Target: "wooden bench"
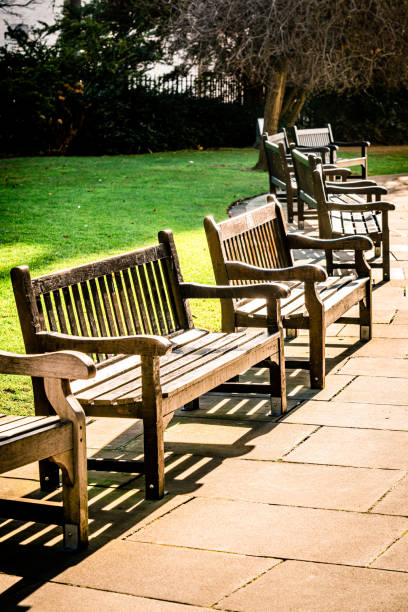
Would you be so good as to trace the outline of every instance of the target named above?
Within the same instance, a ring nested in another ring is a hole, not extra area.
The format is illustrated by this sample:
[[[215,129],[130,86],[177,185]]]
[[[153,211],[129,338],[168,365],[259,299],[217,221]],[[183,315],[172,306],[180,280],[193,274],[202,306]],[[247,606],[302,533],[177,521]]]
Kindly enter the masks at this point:
[[[297,150],[293,150],[292,154],[298,189],[297,199],[299,212],[303,209],[304,204],[317,212],[320,238],[328,239],[351,235],[358,235],[367,236],[373,241],[375,249],[374,254],[375,259],[381,256],[382,246],[382,261],[370,260],[370,267],[382,268],[384,280],[390,280],[390,252],[388,212],[395,209],[395,205],[389,202],[381,201],[381,196],[387,193],[386,188],[376,185],[374,181],[352,181],[345,184],[336,184],[324,182],[322,165],[320,159],[313,155],[305,155]],[[328,272],[333,273],[333,252],[326,253]],[[349,263],[336,263],[336,268],[349,268]],[[376,201],[371,200],[375,197]]]
[[[303,230],[305,217],[316,217],[316,210],[304,209],[303,202],[298,203],[295,211],[294,204],[297,200],[297,187],[296,178],[293,169],[292,158],[291,153],[287,154],[284,137],[276,138],[277,135],[270,136],[264,132],[263,139],[268,170],[270,193],[276,195],[279,201],[285,200],[287,205],[287,214],[289,223],[293,222],[297,215],[299,228]],[[345,182],[352,172],[345,168],[339,169],[325,165],[324,170],[325,178],[340,178]],[[316,146],[313,150],[324,154],[328,149]]]
[[[159,244],[33,279],[27,266],[13,268],[11,275],[26,349],[28,353],[70,348],[92,354],[97,362],[97,375],[93,381],[73,383],[73,392],[88,416],[133,417],[144,420],[144,461],[115,461],[108,459],[89,459],[88,467],[94,469],[145,473],[146,497],[156,499],[164,495],[164,454],[163,431],[176,410],[212,390],[264,393],[279,398],[282,413],[286,408],[286,396],[282,333],[278,298],[288,294],[287,288],[279,285],[216,287],[183,282],[172,232],[159,232]],[[262,298],[267,299],[267,330],[213,333],[194,327],[188,298]],[[270,371],[270,385],[251,385],[228,381],[264,359]],[[48,414],[49,410],[42,379],[33,379],[36,414]]]
[[[365,179],[368,175],[368,163],[366,150],[371,144],[367,141],[348,142],[340,141],[336,141],[333,136],[331,125],[327,124],[324,128],[316,128],[298,129],[295,125],[293,128],[295,143],[297,147],[308,147],[313,146],[328,147],[330,152],[327,159],[323,161],[328,161],[340,168],[348,168],[352,166],[361,166],[361,175],[355,176]],[[340,147],[359,147],[361,151],[360,156],[352,158],[337,158],[337,152]]]
[[[65,351],[43,355],[18,355],[0,351],[0,373],[32,376],[42,383],[46,397],[56,416],[42,416],[25,417],[0,415],[0,474],[39,460],[51,461],[62,469],[62,505],[53,502],[7,497],[0,495],[0,516],[9,518],[63,525],[64,533],[64,546],[68,549],[77,549],[86,545],[88,540],[88,513],[85,416],[82,409],[71,393],[69,379],[88,379],[95,376],[95,366],[88,356],[77,353]]]
[[[310,383],[312,388],[323,388],[325,384],[325,329],[334,322],[355,323],[360,325],[360,338],[366,340],[370,339],[372,332],[372,295],[371,272],[365,260],[364,251],[372,248],[372,241],[365,237],[340,238],[333,240],[314,239],[300,234],[288,233],[280,204],[274,196],[269,196],[269,204],[217,224],[211,216],[205,217],[204,224],[217,283],[232,284],[245,280],[286,282],[291,289],[291,295],[281,301],[283,327],[289,330],[309,329],[310,357],[306,360],[286,360],[286,367],[310,369]],[[343,277],[328,275],[322,267],[310,264],[294,265],[292,249],[321,249],[327,252],[340,249],[349,249],[355,252],[355,272]],[[265,303],[262,299],[246,300],[229,299],[222,302],[222,328],[226,331],[233,331],[240,327],[263,327],[266,323]],[[359,317],[343,316],[355,304],[359,304]]]

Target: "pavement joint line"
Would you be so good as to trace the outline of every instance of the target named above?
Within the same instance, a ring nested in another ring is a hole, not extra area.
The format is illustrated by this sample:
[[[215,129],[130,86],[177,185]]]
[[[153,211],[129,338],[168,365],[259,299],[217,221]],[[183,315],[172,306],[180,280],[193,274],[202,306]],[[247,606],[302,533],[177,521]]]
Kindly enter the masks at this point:
[[[278,563],[277,563],[266,569],[256,576],[249,580],[247,582],[233,590],[229,593],[225,595],[219,600],[211,605],[215,606],[220,605],[223,600],[237,592],[245,588],[249,585],[255,582],[260,578],[271,571],[276,567],[280,565],[285,562],[284,560],[279,558]],[[223,608],[224,612],[230,610]]]
[[[373,564],[373,563],[390,549],[395,544],[399,541],[408,533],[408,529],[407,528],[400,536],[396,538],[381,552],[369,563],[369,566]]]
[[[345,385],[336,392],[333,395],[330,399],[329,401],[331,401],[336,397],[350,385],[358,378],[358,375],[353,375],[355,376],[351,380],[344,384]],[[334,374],[337,375],[337,374],[338,373]]]
[[[323,427],[324,426],[318,425],[315,430],[308,434],[301,440],[297,443],[289,450],[281,455],[280,459],[281,459],[286,456],[305,442],[313,435]]]
[[[91,591],[97,591],[107,593],[115,593],[132,597],[137,598],[160,602],[166,602],[173,603],[181,605],[189,606],[193,605],[199,608],[208,609],[208,606],[204,606],[200,604],[193,604],[187,603],[183,601],[170,599],[166,599],[158,597],[151,597],[144,595],[139,595],[125,591],[120,591],[114,590],[98,587],[92,587],[84,585],[73,583],[68,582],[64,582],[54,579],[47,581],[46,583],[58,584],[62,586],[69,586],[75,588],[80,588],[87,589]]]
[[[275,557],[271,555],[261,554],[251,554],[240,552],[215,549],[211,549],[182,545],[170,544],[159,542],[146,541],[142,540],[138,540],[134,543],[152,544],[151,545],[171,548],[193,550],[198,551],[218,553],[219,554],[231,555],[260,559],[274,559],[282,562],[291,561],[296,561],[304,563],[309,563],[342,567],[369,569],[373,571],[388,571],[392,573],[395,572],[407,574],[408,570],[399,570],[383,568],[375,568],[370,566],[376,560],[370,561],[370,565],[323,561],[312,559],[296,557],[289,557],[281,556]],[[404,533],[392,543],[388,548],[405,535],[408,531],[407,529]],[[376,557],[377,558],[385,552],[385,550]],[[271,570],[276,566],[272,566]],[[276,564],[281,566],[281,563]]]
[[[340,508],[328,508],[316,506],[305,506],[293,504],[276,503],[249,499],[224,497],[218,495],[209,497],[205,496],[200,496],[198,492],[190,499],[203,500],[222,501],[235,502],[239,503],[244,502],[249,504],[273,507],[293,508],[302,510],[306,509],[334,513],[342,513],[373,517],[392,517],[408,519],[408,515],[390,515],[382,513]],[[196,549],[197,547],[185,545],[169,544],[161,542],[155,542],[146,540],[136,540],[147,543],[180,548]],[[141,530],[170,513],[164,514],[138,529],[134,532],[125,536],[124,541],[136,533]],[[236,554],[248,556],[255,556],[250,554],[233,551],[230,551],[230,554]],[[224,552],[224,551],[209,549],[197,548],[201,550],[213,550],[213,552]],[[267,558],[270,555],[254,555]],[[400,537],[404,534],[408,532],[408,522],[407,528]],[[181,507],[184,503],[179,505],[174,510]],[[277,558],[281,558],[279,555]]]
[[[397,468],[380,467],[366,466],[345,465],[343,464],[320,463],[309,461],[311,462],[303,461],[299,462],[297,461],[293,461],[285,460],[285,463],[299,464],[306,465],[314,465],[330,467],[343,467],[350,468],[361,469],[380,470],[378,469],[389,471],[405,471],[407,467]],[[248,460],[250,459],[245,459]]]
[[[395,483],[368,509],[368,512],[371,512],[378,504],[379,503],[390,493],[399,485],[401,484],[403,480],[407,478],[408,472],[408,471],[405,471],[405,474]],[[379,513],[377,512],[377,514],[381,514]]]

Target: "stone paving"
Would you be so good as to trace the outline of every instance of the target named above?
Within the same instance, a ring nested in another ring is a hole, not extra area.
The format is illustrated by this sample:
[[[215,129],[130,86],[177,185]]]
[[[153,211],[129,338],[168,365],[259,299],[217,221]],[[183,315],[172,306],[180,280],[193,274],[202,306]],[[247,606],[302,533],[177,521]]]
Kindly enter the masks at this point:
[[[288,371],[289,412],[283,418],[269,417],[270,405],[264,396],[230,396],[210,394],[202,398],[198,412],[178,412],[166,432],[166,496],[162,501],[148,502],[143,499],[143,478],[131,474],[89,473],[90,547],[80,555],[63,553],[59,528],[9,520],[0,522],[0,610],[76,611],[101,610],[164,612],[216,609],[234,611],[407,611],[408,605],[408,299],[405,288],[408,283],[408,176],[379,179],[380,184],[386,184],[398,209],[391,216],[392,281],[382,284],[377,273],[374,291],[374,340],[360,344],[356,326],[335,324],[329,330],[327,342],[328,383],[323,391],[311,391],[305,371]],[[96,419],[88,427],[89,455],[96,456],[134,458],[141,454],[141,425],[131,420]],[[35,464],[0,477],[1,489],[13,495],[40,496]],[[307,352],[306,335],[287,341],[287,355]],[[245,377],[262,378],[262,369],[246,373]],[[240,206],[259,205],[261,198]],[[313,233],[316,226],[310,225],[306,231]]]

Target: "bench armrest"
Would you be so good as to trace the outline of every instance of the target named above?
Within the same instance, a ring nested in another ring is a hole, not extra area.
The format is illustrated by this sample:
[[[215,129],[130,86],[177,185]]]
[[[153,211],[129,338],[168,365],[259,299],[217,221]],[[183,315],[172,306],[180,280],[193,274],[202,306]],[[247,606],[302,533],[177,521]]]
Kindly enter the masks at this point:
[[[374,180],[369,179],[365,180],[348,180],[345,186],[348,188],[353,187],[353,188],[366,187],[378,187],[377,183]],[[327,181],[326,186],[336,187],[337,186],[344,186],[339,184],[339,182],[333,182]],[[351,175],[351,171],[348,169],[342,169],[345,170]],[[386,189],[385,187],[381,186],[382,189]]]
[[[78,350],[87,353],[127,354],[150,355],[160,356],[168,353],[171,349],[171,344],[169,340],[160,336],[141,335],[117,337],[89,337],[73,336],[56,332],[41,332],[36,333],[39,338],[45,351],[51,350],[66,349]]]
[[[338,194],[345,194],[368,195],[374,195],[378,196],[382,195],[387,194],[387,188],[376,185],[373,185],[361,187],[357,187],[352,185],[348,186],[336,186],[332,184],[326,186],[327,193]]]
[[[45,378],[76,379],[88,379],[94,377],[96,373],[95,365],[90,357],[81,353],[72,351],[64,351],[41,354],[22,355],[0,351],[0,372],[4,374],[11,374],[24,375]]]
[[[325,239],[313,238],[303,235],[294,233],[292,234],[288,234],[288,241],[290,248],[301,249],[309,248],[320,249],[328,251],[333,250],[369,250],[374,247],[371,239],[365,236],[349,236],[332,239]]]
[[[322,169],[323,171],[324,176],[339,176],[343,178],[343,179],[348,177],[353,173],[347,168],[338,168],[334,166],[329,167],[329,165],[324,165]],[[373,180],[373,184],[375,184],[374,182]]]
[[[315,282],[321,282],[327,279],[327,273],[322,267],[314,264],[306,264],[285,268],[273,269],[263,268],[236,261],[226,262],[226,267],[228,275],[231,280],[248,280],[271,281],[299,281],[304,282],[308,281]]]
[[[356,141],[352,142],[338,141],[337,140],[330,144],[338,145],[336,146],[341,147],[349,146],[364,147],[369,147],[371,142],[367,141]]]
[[[328,143],[327,145],[316,146],[302,145],[296,145],[292,148],[298,149],[302,152],[317,152],[328,153],[331,151],[336,151],[338,150],[338,146],[337,146],[332,143]]]
[[[393,203],[382,201],[370,202],[358,204],[349,204],[337,203],[328,201],[327,205],[330,210],[334,210],[346,212],[367,212],[371,211],[380,212],[384,212],[388,211],[395,210],[395,206]]]
[[[180,283],[181,295],[186,298],[241,298],[273,298],[278,299],[290,296],[290,291],[287,286],[276,284],[269,284],[263,283],[254,285],[224,286],[205,285],[194,283]]]

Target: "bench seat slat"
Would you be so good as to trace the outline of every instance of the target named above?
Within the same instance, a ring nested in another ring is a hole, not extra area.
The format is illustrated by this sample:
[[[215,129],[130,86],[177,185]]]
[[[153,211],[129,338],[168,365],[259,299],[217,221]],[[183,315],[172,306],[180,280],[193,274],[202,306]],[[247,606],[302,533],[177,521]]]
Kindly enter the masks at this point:
[[[61,422],[58,416],[44,417],[33,417],[29,422],[23,423],[19,420],[11,421],[4,426],[0,424],[0,442],[10,439],[16,436],[36,431],[56,424],[59,425]]]

